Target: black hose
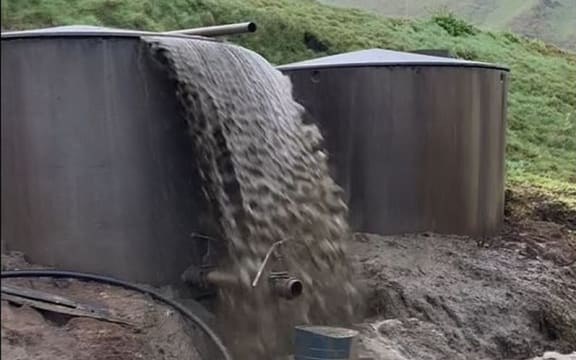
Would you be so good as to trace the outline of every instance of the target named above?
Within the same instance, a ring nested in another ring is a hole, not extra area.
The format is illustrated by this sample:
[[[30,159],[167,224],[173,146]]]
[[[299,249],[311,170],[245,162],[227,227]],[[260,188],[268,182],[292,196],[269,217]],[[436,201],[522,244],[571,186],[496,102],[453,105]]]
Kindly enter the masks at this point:
[[[201,319],[196,315],[177,302],[170,299],[151,289],[127,282],[109,277],[99,275],[70,271],[49,270],[41,269],[34,269],[32,270],[14,270],[1,272],[0,278],[23,278],[40,277],[63,278],[72,278],[97,282],[121,287],[149,295],[153,298],[177,309],[180,313],[199,326],[210,338],[214,343],[222,355],[224,360],[233,360],[228,350],[216,333]]]

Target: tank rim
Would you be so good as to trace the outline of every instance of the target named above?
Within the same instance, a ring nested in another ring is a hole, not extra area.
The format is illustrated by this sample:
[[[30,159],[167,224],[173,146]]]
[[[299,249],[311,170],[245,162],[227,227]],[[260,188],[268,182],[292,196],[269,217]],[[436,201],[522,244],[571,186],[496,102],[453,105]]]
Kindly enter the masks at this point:
[[[149,37],[165,37],[220,42],[219,40],[212,38],[194,35],[170,34],[166,33],[124,29],[81,25],[74,25],[70,26],[63,26],[26,30],[1,32],[1,40],[32,38],[51,38],[74,37],[128,37],[132,38]]]
[[[315,65],[297,65],[299,66],[283,65],[277,66],[278,70],[283,72],[296,71],[303,71],[307,70],[311,71],[318,70],[336,69],[357,68],[372,68],[395,67],[439,67],[462,68],[478,68],[496,70],[510,72],[510,69],[504,66],[497,65],[486,63],[476,63],[472,62],[468,63],[453,63],[431,62],[395,62],[385,63],[375,62],[373,63],[351,64],[337,64]]]
[[[410,52],[379,48],[369,48],[360,50],[336,54],[282,65],[277,68],[281,70],[317,69],[330,68],[369,67],[402,66],[438,66],[461,67],[474,67],[495,69],[509,71],[508,68],[502,65],[479,61],[474,61],[451,57],[428,55]]]

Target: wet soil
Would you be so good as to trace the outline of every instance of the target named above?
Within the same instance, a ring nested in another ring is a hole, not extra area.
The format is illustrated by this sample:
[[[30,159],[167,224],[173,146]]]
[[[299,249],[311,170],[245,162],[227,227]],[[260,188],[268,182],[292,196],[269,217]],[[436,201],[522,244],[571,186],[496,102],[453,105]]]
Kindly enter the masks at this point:
[[[78,317],[42,310],[5,301],[1,302],[1,358],[13,360],[127,360],[156,359],[160,360],[193,359],[202,359],[194,345],[202,343],[201,334],[196,330],[173,309],[158,303],[144,295],[112,286],[66,279],[3,279],[1,284],[44,291],[105,309],[122,321],[118,323],[86,317]],[[2,255],[2,270],[31,268],[21,254]]]
[[[571,229],[571,209],[544,198],[537,201],[509,197],[507,204],[507,219],[504,231],[499,236],[482,239],[432,234],[392,236],[357,235],[353,245],[355,260],[367,300],[367,321],[357,327],[362,331],[361,344],[370,359],[527,359],[542,355],[545,359],[562,358],[545,351],[554,351],[565,354],[565,359],[576,359],[576,236]],[[544,208],[555,209],[551,214],[542,213]],[[558,216],[558,208],[564,209]]]

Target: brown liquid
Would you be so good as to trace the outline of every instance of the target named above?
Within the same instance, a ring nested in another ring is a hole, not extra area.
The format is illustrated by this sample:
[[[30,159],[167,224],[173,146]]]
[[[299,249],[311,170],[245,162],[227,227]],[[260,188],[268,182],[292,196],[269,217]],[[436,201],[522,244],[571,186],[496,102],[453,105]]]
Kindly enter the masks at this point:
[[[329,175],[325,152],[320,149],[321,135],[316,127],[302,123],[303,108],[292,99],[290,81],[259,55],[237,46],[206,41],[171,38],[145,38],[154,53],[162,59],[177,84],[177,94],[185,110],[190,129],[201,158],[200,167],[222,231],[228,243],[228,257],[220,269],[239,275],[241,286],[219,289],[220,308],[217,314],[225,340],[237,359],[269,359],[288,352],[294,324],[341,325],[351,322],[357,292],[352,283],[350,267],[346,258],[345,245],[350,235],[346,219],[347,213],[340,189]],[[286,300],[273,295],[268,283],[268,275],[270,270],[284,270],[301,279],[304,285],[304,294],[295,300]],[[260,264],[273,243],[286,239],[256,288],[250,286]]]

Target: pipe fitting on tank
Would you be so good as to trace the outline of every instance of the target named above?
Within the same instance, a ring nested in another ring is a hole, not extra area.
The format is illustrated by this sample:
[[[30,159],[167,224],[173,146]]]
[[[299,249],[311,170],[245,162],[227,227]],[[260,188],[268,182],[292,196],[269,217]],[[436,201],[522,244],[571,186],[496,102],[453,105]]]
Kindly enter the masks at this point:
[[[233,287],[240,286],[240,280],[237,275],[216,270],[214,266],[190,266],[182,275],[182,280],[186,283],[201,288],[206,289],[212,286],[223,287]],[[270,289],[274,295],[289,300],[299,297],[303,292],[303,284],[300,279],[289,275],[288,272],[271,272],[268,277]]]
[[[190,266],[181,276],[182,280],[186,283],[200,288],[207,289],[212,285],[221,287],[238,286],[241,281],[237,275],[216,270],[215,271],[215,266]]]
[[[269,279],[271,288],[274,294],[278,296],[286,299],[291,300],[300,296],[303,292],[303,286],[302,282],[298,279],[289,275],[287,272],[274,272],[270,274]]]

